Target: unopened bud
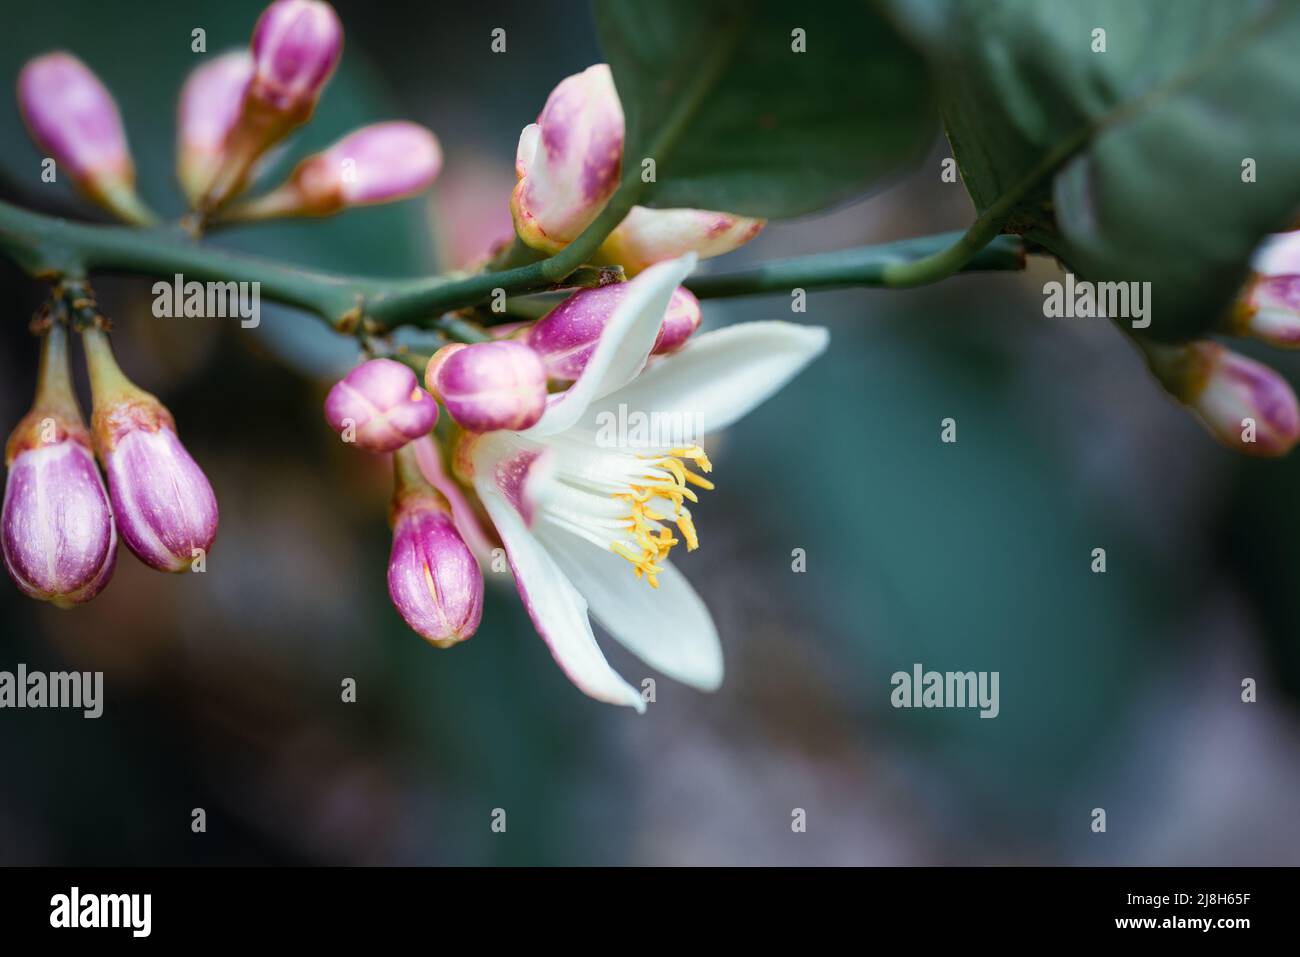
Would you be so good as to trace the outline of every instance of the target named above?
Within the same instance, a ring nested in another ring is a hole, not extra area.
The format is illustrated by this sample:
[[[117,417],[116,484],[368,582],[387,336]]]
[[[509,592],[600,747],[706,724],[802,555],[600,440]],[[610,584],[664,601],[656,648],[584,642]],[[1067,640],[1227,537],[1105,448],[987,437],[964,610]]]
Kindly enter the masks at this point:
[[[484,588],[480,566],[457,530],[446,498],[429,484],[420,471],[414,445],[406,445],[394,455],[396,486],[389,515],[393,530],[393,544],[388,567],[388,587],[393,604],[410,627],[434,645],[444,648],[473,636],[481,620]]]
[[[160,571],[175,572],[189,571],[194,560],[208,554],[219,527],[217,503],[208,479],[178,438],[173,417],[157,398],[132,384],[119,369],[104,331],[91,328],[83,332],[93,397],[92,434],[95,448],[106,470],[113,511],[123,542],[144,563]]]
[[[89,436],[73,395],[67,362],[66,328],[56,322],[43,342],[37,398],[31,411],[14,431],[6,448],[7,477],[0,523],[0,539],[6,571],[28,597],[49,601],[62,608],[89,601],[103,589],[114,571],[117,541],[109,499],[91,450]]]
[[[253,73],[253,58],[247,50],[238,50],[226,53],[202,64],[191,72],[182,89],[178,109],[178,177],[186,195],[192,204],[198,201],[208,187],[219,164],[226,139],[239,117],[246,92]]]
[[[701,259],[718,256],[732,251],[753,239],[764,227],[765,221],[726,213],[692,209],[652,209],[638,206],[633,208],[618,227],[606,238],[598,253],[598,261],[622,265],[628,276],[633,276],[656,263],[676,258],[693,251]]]
[[[324,406],[325,418],[332,428],[350,442],[373,452],[391,452],[430,432],[439,417],[437,403],[419,385],[415,371],[395,360],[379,358],[368,361],[357,367],[332,387]]]
[[[367,126],[350,134],[326,150],[302,161],[284,184],[268,194],[231,208],[222,218],[232,220],[254,220],[292,216],[327,216],[348,207],[391,202],[412,196],[431,186],[442,168],[442,153],[437,139],[432,132],[415,123],[395,121]]]
[[[1269,237],[1254,254],[1252,261],[1253,272],[1239,296],[1231,315],[1229,330],[1232,334],[1255,337],[1281,348],[1300,348],[1300,230]]]
[[[52,52],[28,61],[18,80],[18,100],[21,114],[35,142],[56,162],[58,171],[66,171],[84,195],[129,223],[148,224],[155,218],[135,193],[135,172],[121,118],[113,97],[96,75],[81,60],[66,52]]]
[[[1300,438],[1300,406],[1288,382],[1272,368],[1209,341],[1196,341],[1183,346],[1147,346],[1148,357],[1153,371],[1169,391],[1192,410],[1216,439],[1236,451],[1259,457],[1278,457],[1286,454]]]
[[[575,380],[580,376],[596,347],[608,321],[627,294],[630,284],[618,283],[579,291],[563,301],[531,327],[528,333],[527,344],[541,357],[549,378],[561,380]],[[664,354],[680,349],[701,324],[700,303],[689,290],[679,287],[673,292],[651,354]]]
[[[425,373],[425,385],[444,405],[455,422],[470,432],[525,429],[535,424],[545,411],[547,398],[547,374],[540,357],[526,345],[511,339],[467,345],[455,344],[443,347],[431,359]]]
[[[549,96],[537,122],[524,128],[520,138],[515,162],[518,181],[510,201],[517,234],[529,247],[554,253],[572,241],[594,220],[618,186],[624,135],[623,113],[608,65],[601,63],[563,80]]]

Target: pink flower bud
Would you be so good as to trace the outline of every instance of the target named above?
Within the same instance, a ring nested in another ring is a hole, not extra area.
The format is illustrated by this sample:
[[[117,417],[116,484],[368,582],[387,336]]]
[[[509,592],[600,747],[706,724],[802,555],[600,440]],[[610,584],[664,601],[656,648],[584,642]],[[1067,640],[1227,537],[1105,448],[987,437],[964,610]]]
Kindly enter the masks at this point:
[[[304,120],[312,111],[323,88],[341,58],[343,39],[342,25],[332,6],[319,0],[276,0],[261,15],[254,28],[252,46],[255,68],[250,97],[280,113],[299,116]]]
[[[389,593],[395,607],[412,629],[436,646],[447,647],[473,636],[481,620],[484,586],[481,568],[456,528],[447,500],[427,482],[420,472],[414,445],[405,446],[395,454],[396,489],[389,515],[394,534],[388,570]]]
[[[55,324],[42,346],[40,385],[34,407],[14,431],[6,451],[7,478],[0,524],[0,543],[7,572],[26,595],[64,608],[93,599],[110,580],[115,564],[117,539],[108,496],[90,448],[89,436],[76,405],[67,368],[66,328]]]
[[[510,203],[517,233],[528,246],[553,253],[572,241],[594,220],[618,186],[624,133],[623,114],[608,65],[600,63],[562,81],[549,96],[537,122],[524,128],[520,138],[515,162],[518,180]]]
[[[182,89],[178,109],[178,176],[187,197],[196,203],[207,188],[220,161],[224,142],[239,118],[245,94],[253,73],[253,58],[247,50],[238,50],[223,54],[202,64],[191,72]]]
[[[592,354],[609,319],[626,294],[629,283],[619,283],[606,286],[580,290],[562,302],[530,328],[526,342],[541,357],[549,378],[561,380],[577,380]],[[698,300],[689,290],[679,286],[673,293],[651,354],[664,354],[680,349],[701,324],[701,312]]]
[[[430,432],[438,418],[438,405],[419,385],[415,372],[398,361],[380,358],[366,361],[333,386],[326,399],[324,408],[326,421],[346,441],[373,452],[391,452]]]
[[[636,206],[603,243],[598,254],[599,261],[623,266],[627,275],[633,276],[654,264],[694,252],[702,259],[718,256],[732,251],[753,239],[764,227],[765,221],[725,213],[691,209],[653,209]]]
[[[443,347],[431,359],[425,373],[425,385],[444,404],[452,418],[463,428],[471,432],[526,429],[538,421],[545,410],[547,398],[547,377],[541,358],[527,346],[511,339],[467,345],[455,344]]]
[[[427,189],[435,180],[442,166],[442,154],[437,138],[427,129],[417,124],[397,121],[375,124],[353,132],[325,151],[307,158],[297,166],[286,183],[264,196],[232,208],[223,218],[235,220],[254,220],[285,216],[321,216],[333,214],[347,207],[388,202],[406,198]]]
[[[134,192],[135,173],[119,111],[108,89],[84,63],[67,52],[53,52],[30,60],[23,68],[18,81],[18,98],[21,114],[36,144],[55,160],[57,172],[66,172],[87,197],[130,223],[150,223],[154,218]]]
[[[1193,411],[1215,438],[1233,450],[1259,457],[1278,457],[1286,454],[1300,438],[1300,406],[1291,387],[1279,373],[1263,364],[1208,341],[1197,341],[1184,346],[1148,346],[1148,353],[1153,370],[1170,391]]]
[[[264,11],[254,29],[252,44],[253,72],[242,103],[239,118],[228,133],[222,146],[221,160],[203,197],[195,204],[204,215],[211,214],[244,188],[254,164],[270,147],[311,117],[321,92],[341,58],[343,36],[341,24],[332,6],[319,0],[277,0]]]
[[[93,399],[92,430],[95,448],[106,470],[113,512],[124,544],[144,563],[160,571],[181,572],[197,568],[194,562],[204,562],[218,531],[218,507],[209,480],[178,439],[174,419],[164,406],[153,396],[130,383],[118,367],[105,334],[96,328],[84,332]]]
[[[1256,250],[1252,264],[1255,271],[1240,294],[1229,322],[1229,330],[1235,334],[1255,337],[1282,348],[1300,348],[1300,231],[1271,236]]]

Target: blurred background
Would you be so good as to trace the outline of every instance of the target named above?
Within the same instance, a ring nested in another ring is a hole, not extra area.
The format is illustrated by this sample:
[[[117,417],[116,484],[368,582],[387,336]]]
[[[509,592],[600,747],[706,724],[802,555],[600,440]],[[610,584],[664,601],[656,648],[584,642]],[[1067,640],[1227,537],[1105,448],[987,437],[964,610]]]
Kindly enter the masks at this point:
[[[705,325],[780,317],[829,326],[833,348],[775,399],[710,445],[718,489],[695,510],[703,548],[681,562],[719,621],[729,674],[720,692],[705,696],[661,678],[646,716],[589,701],[563,678],[501,575],[491,575],[483,627],[466,645],[439,652],[408,631],[386,598],[388,464],[340,444],[320,414],[326,388],[358,356],[314,319],[266,306],[256,331],[229,320],[154,320],[149,280],[100,278],[95,284],[126,372],[165,401],[219,496],[222,526],[205,575],[161,577],[122,552],[113,584],[91,604],[63,613],[0,583],[0,670],[103,670],[106,704],[99,721],[72,711],[0,711],[0,864],[1279,864],[1300,862],[1300,644],[1300,458],[1256,463],[1222,450],[1156,387],[1126,339],[1104,321],[1043,319],[1041,285],[1059,274],[1050,260],[1021,275],[965,275],[928,290],[815,293],[795,318],[785,296],[707,303]],[[585,3],[386,5],[338,0],[347,35],[344,61],[313,122],[295,137],[268,178],[363,122],[410,117],[439,133],[448,163],[431,197],[316,221],[223,233],[217,243],[356,274],[413,275],[467,262],[508,231],[515,140],[558,80],[600,59]],[[82,57],[117,94],[147,200],[173,218],[184,210],[172,176],[175,94],[192,66],[191,29],[205,28],[209,55],[246,42],[261,3],[4,1],[0,67],[10,89],[26,58],[62,46]],[[972,214],[961,186],[939,182],[940,131],[925,166],[867,200],[813,218],[772,224],[753,244],[708,269],[962,227]],[[32,400],[37,344],[26,329],[43,291],[5,260],[0,263],[0,419],[7,433]],[[10,94],[0,102],[0,197],[74,219],[99,217],[63,183],[46,185]],[[1001,714],[890,708],[891,673],[925,669],[1000,671]],[[653,673],[608,640],[610,662],[634,684]],[[938,441],[943,417],[957,420],[957,444]],[[507,53],[489,52],[492,28],[507,30]],[[207,833],[191,833],[191,809],[206,809]],[[1244,677],[1258,682],[1258,703],[1241,703]],[[1089,571],[1095,547],[1107,549],[1107,573]],[[357,703],[340,702],[343,679],[357,680]],[[1106,808],[1107,833],[1090,831],[1095,807]],[[793,548],[806,549],[807,572],[791,572]],[[494,808],[507,811],[507,833],[490,830]],[[791,831],[793,809],[806,810],[807,833]],[[1268,358],[1298,381],[1300,361]]]

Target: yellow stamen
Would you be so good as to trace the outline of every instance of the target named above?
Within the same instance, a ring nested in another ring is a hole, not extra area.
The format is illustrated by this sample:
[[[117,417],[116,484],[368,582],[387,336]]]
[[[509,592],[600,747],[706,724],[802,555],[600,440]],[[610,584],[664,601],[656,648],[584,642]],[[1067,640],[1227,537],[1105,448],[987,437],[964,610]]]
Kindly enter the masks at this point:
[[[626,527],[636,545],[615,541],[610,549],[629,562],[637,579],[644,579],[652,588],[658,588],[658,575],[663,569],[659,563],[665,560],[674,546],[684,539],[688,552],[699,548],[698,535],[690,512],[683,503],[698,503],[698,497],[690,485],[706,490],[714,489],[713,483],[692,471],[686,462],[705,473],[712,472],[712,464],[701,447],[672,448],[664,455],[642,456],[650,461],[650,468],[663,471],[668,475],[646,475],[629,483],[627,492],[615,493],[612,497],[627,504]],[[672,511],[666,516],[650,508],[649,503],[657,498],[671,503]],[[676,525],[682,536],[679,540],[662,523],[669,521]]]

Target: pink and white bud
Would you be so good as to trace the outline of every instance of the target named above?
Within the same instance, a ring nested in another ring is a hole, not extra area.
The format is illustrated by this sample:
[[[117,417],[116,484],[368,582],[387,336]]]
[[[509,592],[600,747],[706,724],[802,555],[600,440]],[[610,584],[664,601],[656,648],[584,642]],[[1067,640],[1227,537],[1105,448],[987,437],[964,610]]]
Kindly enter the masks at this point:
[[[438,419],[437,402],[419,386],[416,372],[396,360],[380,358],[367,361],[352,370],[330,390],[324,405],[325,417],[330,426],[348,442],[373,452],[391,452],[430,432]]]
[[[67,367],[66,328],[55,324],[42,346],[40,383],[35,404],[10,437],[6,450],[7,477],[0,521],[0,540],[5,568],[20,590],[30,597],[67,608],[94,598],[109,581],[115,566],[117,539],[108,496],[90,448],[89,435],[76,404]]]
[[[1256,251],[1252,260],[1253,273],[1240,294],[1230,317],[1229,331],[1238,335],[1255,337],[1281,348],[1300,348],[1300,230],[1269,237]]]
[[[424,127],[411,122],[395,121],[371,125],[353,132],[326,150],[302,161],[284,184],[268,194],[231,208],[223,217],[232,220],[254,220],[291,216],[327,216],[349,207],[385,203],[407,198],[430,187],[442,168],[442,152],[436,136]]]
[[[254,29],[251,47],[253,70],[237,120],[223,143],[221,161],[203,197],[196,205],[205,215],[214,211],[243,189],[256,162],[270,147],[311,118],[320,95],[342,56],[343,28],[333,8],[321,0],[277,0],[264,10]]]
[[[179,440],[171,413],[153,396],[130,383],[115,362],[106,334],[91,328],[82,335],[88,359],[93,400],[92,429],[93,443],[107,474],[112,507],[123,542],[144,563],[163,572],[181,572],[202,568],[218,530],[218,506],[209,480]]]
[[[448,647],[472,636],[481,622],[484,588],[481,568],[456,528],[447,498],[432,487],[420,472],[414,444],[398,450],[394,459],[396,487],[390,511],[390,521],[393,528],[393,544],[388,567],[389,597],[407,625],[437,647]]]
[[[547,398],[547,376],[541,358],[527,346],[512,339],[466,345],[456,344],[443,347],[430,360],[425,373],[425,385],[443,404],[453,419],[464,429],[477,433],[501,430],[522,430],[534,425],[545,411]]]
[[[178,109],[178,176],[186,196],[194,204],[200,199],[210,183],[219,164],[226,139],[240,117],[243,101],[253,74],[253,58],[247,50],[236,50],[220,55],[191,71],[181,91]]]
[[[598,253],[598,261],[622,265],[628,277],[635,275],[652,265],[693,252],[701,259],[714,257],[733,251],[753,239],[764,227],[765,221],[726,213],[692,209],[654,209],[638,206],[633,208],[618,227],[606,238]]]
[[[527,335],[527,344],[541,357],[549,378],[560,380],[575,380],[580,376],[596,347],[608,321],[627,294],[629,283],[619,283],[606,286],[580,290],[563,301],[532,326]],[[652,351],[653,355],[665,354],[681,348],[701,324],[701,310],[697,298],[685,287],[677,287],[671,298]]]
[[[313,111],[320,94],[340,60],[343,46],[343,27],[333,7],[320,0],[276,0],[261,15],[255,26],[251,46],[256,68],[249,94],[250,98],[282,114],[298,117],[300,123]]]
[[[519,141],[516,158],[517,183],[510,200],[517,235],[526,245],[552,254],[574,240],[593,221],[618,187],[624,135],[624,118],[609,66],[598,64],[563,80],[551,93],[536,123],[525,127]]]
[[[1181,346],[1148,346],[1152,368],[1171,393],[1191,409],[1216,439],[1236,451],[1259,457],[1277,457],[1287,454],[1300,438],[1300,405],[1289,383],[1272,368],[1209,341],[1200,341]]]
[[[27,61],[18,78],[18,99],[20,111],[34,141],[56,163],[56,173],[65,171],[87,197],[127,222],[142,224],[155,220],[135,192],[135,172],[121,117],[112,95],[95,74],[80,60],[67,52],[52,52]]]

